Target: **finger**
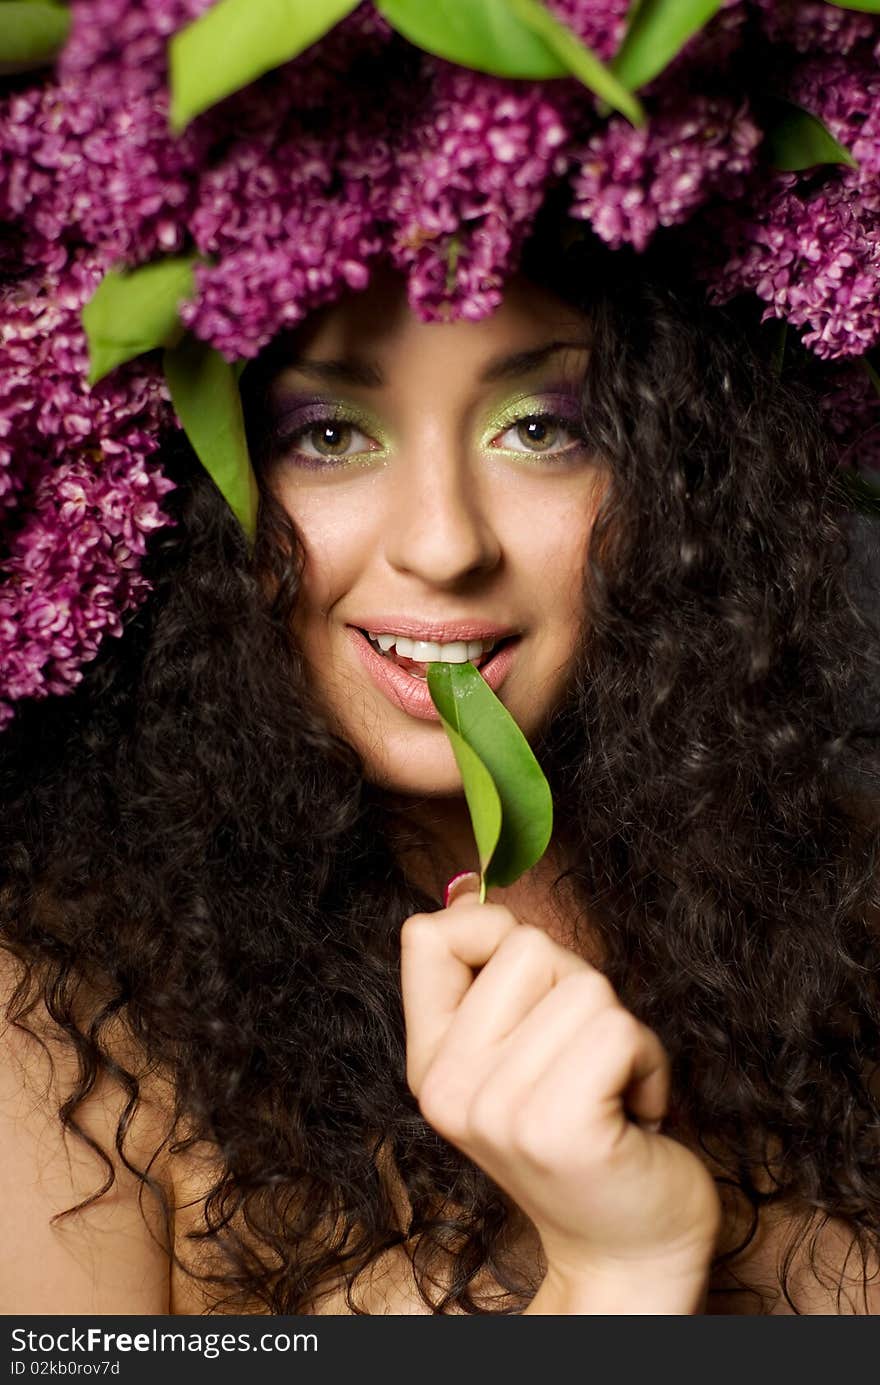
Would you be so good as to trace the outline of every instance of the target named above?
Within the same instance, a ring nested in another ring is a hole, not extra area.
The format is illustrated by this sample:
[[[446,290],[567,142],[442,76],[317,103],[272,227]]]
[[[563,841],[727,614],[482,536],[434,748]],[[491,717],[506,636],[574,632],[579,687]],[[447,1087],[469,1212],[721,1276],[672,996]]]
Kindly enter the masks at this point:
[[[547,1069],[556,1066],[578,1034],[593,1017],[606,1009],[619,1007],[613,990],[606,978],[591,968],[583,967],[569,972],[535,1004],[499,1047],[499,1056],[486,1077],[486,1084],[509,1086],[509,1099],[519,1102],[528,1097]]]
[[[501,1142],[508,1146],[512,1145],[511,1132],[519,1114],[546,1073],[556,1067],[584,1030],[587,1016],[608,1005],[606,989],[593,988],[590,978],[578,972],[570,972],[533,1007],[517,1027],[498,1048],[499,1054],[466,1109],[451,1112],[465,1134],[493,1145]]]
[[[407,1079],[413,1094],[418,1095],[424,1073],[431,1062],[462,1000],[474,981],[474,969],[483,966],[493,954],[505,936],[520,924],[505,906],[473,903],[460,899],[447,909],[431,914],[415,914],[404,922],[401,932],[401,984],[407,1040]]]
[[[536,1130],[558,1128],[561,1112],[577,1113],[579,1130],[604,1145],[619,1135],[627,1114],[646,1124],[658,1123],[666,1113],[669,1095],[669,1060],[657,1035],[619,1005],[600,1012],[588,1019],[556,1061],[542,1073],[528,1099],[527,1118]]]
[[[442,1062],[466,1067],[473,1057],[500,1045],[525,1022],[537,1005],[545,1005],[564,978],[580,975],[591,979],[586,983],[595,994],[594,1004],[614,1002],[614,994],[609,982],[573,952],[552,940],[539,928],[521,924],[503,939],[462,1000],[450,1023],[443,1045]],[[533,1025],[530,1030],[539,1047],[543,1044],[541,1027]]]
[[[475,902],[479,899],[480,877],[479,873],[474,871],[460,872],[451,878],[446,887],[443,902],[445,908],[449,907],[457,898],[469,895],[476,897],[470,902]]]

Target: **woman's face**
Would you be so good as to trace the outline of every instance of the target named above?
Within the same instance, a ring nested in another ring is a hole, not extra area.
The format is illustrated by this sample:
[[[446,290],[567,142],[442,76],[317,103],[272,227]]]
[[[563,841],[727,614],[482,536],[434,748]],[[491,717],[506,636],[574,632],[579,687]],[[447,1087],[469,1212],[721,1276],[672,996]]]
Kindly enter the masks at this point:
[[[607,477],[581,440],[580,391],[587,360],[585,319],[562,301],[522,280],[512,281],[499,311],[478,323],[422,323],[408,307],[403,280],[389,274],[311,318],[295,336],[292,354],[271,385],[269,427],[275,431],[269,482],[302,536],[306,564],[294,625],[313,681],[336,729],[361,753],[369,779],[405,796],[460,793],[460,774],[424,682],[428,660],[468,657],[480,664],[488,681],[530,739],[541,729],[565,692],[584,612],[582,584],[590,533]],[[392,644],[387,653],[373,646],[368,634],[439,643],[441,649]],[[497,653],[477,654],[476,639],[504,641]]]

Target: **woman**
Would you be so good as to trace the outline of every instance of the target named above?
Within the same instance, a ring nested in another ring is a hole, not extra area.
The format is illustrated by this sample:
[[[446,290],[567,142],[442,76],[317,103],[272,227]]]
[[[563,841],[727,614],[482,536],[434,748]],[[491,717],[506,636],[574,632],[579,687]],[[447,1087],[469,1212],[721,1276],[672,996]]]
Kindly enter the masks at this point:
[[[538,243],[495,314],[478,323],[420,323],[391,273],[316,314],[265,352],[242,379],[263,508],[254,562],[222,500],[188,454],[169,459],[182,521],[153,545],[150,603],[100,654],[74,695],[25,708],[3,737],[2,919],[8,1016],[46,1038],[53,1064],[18,1024],[5,1030],[1,1157],[18,1209],[4,1208],[4,1312],[877,1312],[878,1160],[877,816],[871,734],[852,725],[877,646],[848,593],[845,509],[807,392],[770,372],[758,338],[727,312],[702,309],[667,264],[573,248],[550,256]],[[479,906],[471,877],[476,851],[452,753],[421,682],[426,659],[477,661],[534,746],[554,790],[555,836],[538,866]]]

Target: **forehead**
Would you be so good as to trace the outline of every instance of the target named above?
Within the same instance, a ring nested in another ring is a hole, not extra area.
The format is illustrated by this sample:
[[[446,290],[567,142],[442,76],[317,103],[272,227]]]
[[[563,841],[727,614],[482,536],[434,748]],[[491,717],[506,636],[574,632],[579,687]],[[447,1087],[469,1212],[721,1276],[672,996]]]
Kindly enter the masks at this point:
[[[500,355],[535,348],[554,339],[586,342],[587,318],[562,299],[519,275],[507,282],[502,303],[492,314],[478,321],[423,322],[408,304],[405,278],[387,269],[376,273],[365,291],[350,293],[315,313],[293,334],[293,351],[341,359],[355,358],[374,361],[389,370],[402,366],[413,366],[426,359],[446,370],[467,372]]]

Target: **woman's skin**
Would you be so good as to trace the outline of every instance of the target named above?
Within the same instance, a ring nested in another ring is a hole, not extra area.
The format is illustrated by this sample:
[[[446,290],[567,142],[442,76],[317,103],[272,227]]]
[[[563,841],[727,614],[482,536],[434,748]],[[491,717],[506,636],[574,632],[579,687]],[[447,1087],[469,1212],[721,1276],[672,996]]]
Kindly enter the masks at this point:
[[[407,855],[407,870],[439,901],[450,875],[478,864],[455,758],[440,724],[408,716],[377,689],[352,649],[349,625],[371,616],[406,613],[425,620],[482,618],[523,631],[517,654],[499,695],[529,739],[541,728],[564,691],[583,611],[583,574],[592,523],[607,482],[603,466],[575,443],[581,381],[588,357],[585,320],[568,305],[522,280],[512,280],[500,310],[480,323],[422,324],[408,307],[403,281],[389,274],[377,276],[369,288],[311,316],[297,337],[300,369],[292,363],[273,382],[275,423],[286,435],[324,401],[323,416],[332,422],[339,408],[371,416],[382,436],[369,442],[364,436],[347,440],[344,450],[354,461],[319,471],[320,426],[302,441],[312,466],[299,465],[292,449],[274,468],[273,488],[298,527],[307,557],[296,623],[300,641],[323,702],[343,736],[361,752],[368,777],[384,786],[431,842],[430,856]],[[553,845],[540,864],[514,885],[491,896],[546,926],[553,936],[566,927],[548,902],[549,881],[558,873]],[[575,421],[575,432],[562,438],[569,449],[554,462],[527,448],[507,422],[511,405],[519,418],[536,409],[563,410]],[[557,343],[567,344],[505,378],[480,383],[486,370]],[[381,384],[346,383],[335,367],[344,362],[377,366]]]
[[[311,677],[338,731],[360,751],[367,775],[424,831],[432,850],[404,859],[409,874],[439,899],[449,874],[477,864],[457,765],[439,720],[411,714],[375,682],[358,650],[354,627],[400,631],[402,617],[429,625],[484,620],[519,635],[499,695],[530,740],[541,730],[566,689],[585,612],[583,577],[591,531],[608,475],[579,436],[579,384],[588,360],[588,322],[563,301],[519,279],[510,284],[501,309],[482,323],[422,323],[409,311],[402,282],[389,276],[315,316],[298,336],[290,363],[275,379],[270,408],[284,439],[270,482],[299,531],[306,557],[296,627]],[[540,866],[481,906],[472,879],[460,882],[449,907],[406,920],[401,940],[408,1082],[426,1119],[505,1188],[538,1231],[548,1273],[528,1312],[654,1312],[699,1312],[720,1220],[718,1197],[706,1168],[686,1147],[658,1132],[668,1093],[668,1063],[658,1038],[623,1009],[601,972],[566,944],[570,924],[549,906],[549,881],[560,865],[552,849]]]
[[[287,445],[272,478],[309,551],[297,624],[312,678],[344,735],[360,749],[366,771],[428,839],[428,850],[401,852],[405,871],[440,902],[447,877],[477,862],[454,760],[439,725],[407,714],[380,691],[357,655],[347,623],[391,611],[424,619],[487,619],[516,627],[522,638],[499,694],[530,737],[541,727],[564,688],[583,611],[580,579],[603,483],[602,467],[577,447],[577,430],[557,436],[559,458],[523,456],[524,442],[554,435],[532,424],[510,432],[512,418],[547,411],[546,390],[569,419],[583,366],[586,324],[562,302],[515,281],[496,316],[477,324],[421,324],[411,317],[398,282],[389,279],[309,320],[299,335],[299,353],[310,361],[371,361],[385,383],[343,383],[337,368],[320,379],[292,366],[277,381],[274,410],[289,435],[293,409],[352,410],[376,432],[350,470],[315,471],[315,433]],[[551,904],[551,885],[564,860],[553,845],[539,866],[481,906],[469,880],[458,881],[450,905],[405,921],[401,940],[408,1079],[427,1119],[504,1187],[523,1214],[510,1228],[519,1265],[547,1273],[527,1313],[700,1312],[719,1208],[704,1164],[681,1145],[650,1129],[665,1107],[666,1060],[655,1038],[628,1016],[595,966],[598,957],[572,898]],[[81,1142],[64,1138],[56,1112],[80,1078],[78,1055],[46,1012],[27,1017],[48,1047],[0,1020],[0,1184],[16,1190],[0,1221],[0,1312],[189,1314],[214,1311],[213,1295],[166,1257],[158,1205],[118,1158],[113,1193],[58,1224],[52,1217],[96,1194],[96,1159]],[[117,1016],[106,1037],[112,1058],[140,1078],[141,1098],[125,1138],[128,1160],[156,1176],[174,1210],[175,1248],[191,1264],[189,1234],[204,1230],[204,1199],[223,1169],[219,1153],[203,1141],[184,1153],[166,1151],[173,1088]],[[801,1312],[880,1312],[878,1283],[864,1297],[848,1224],[819,1222],[804,1243],[817,1250],[822,1281],[799,1251],[790,1280]],[[777,1288],[793,1210],[781,1207],[761,1216],[759,1231],[735,1265],[737,1281],[764,1290],[770,1313],[789,1312]],[[128,1119],[128,1091],[106,1071],[76,1113],[77,1125],[112,1156],[119,1119]],[[371,1272],[366,1312],[426,1313],[404,1254]],[[479,383],[490,361],[558,341],[574,344],[502,381]],[[761,1300],[734,1292],[713,1283],[712,1312],[761,1312]],[[9,954],[0,954],[0,1013],[5,1015],[19,978]],[[349,1313],[338,1283],[303,1311]],[[719,1243],[732,1248],[749,1232],[727,1210]],[[103,1000],[83,983],[81,1022],[84,1028]],[[403,1186],[386,1159],[381,1171],[396,1202]]]

